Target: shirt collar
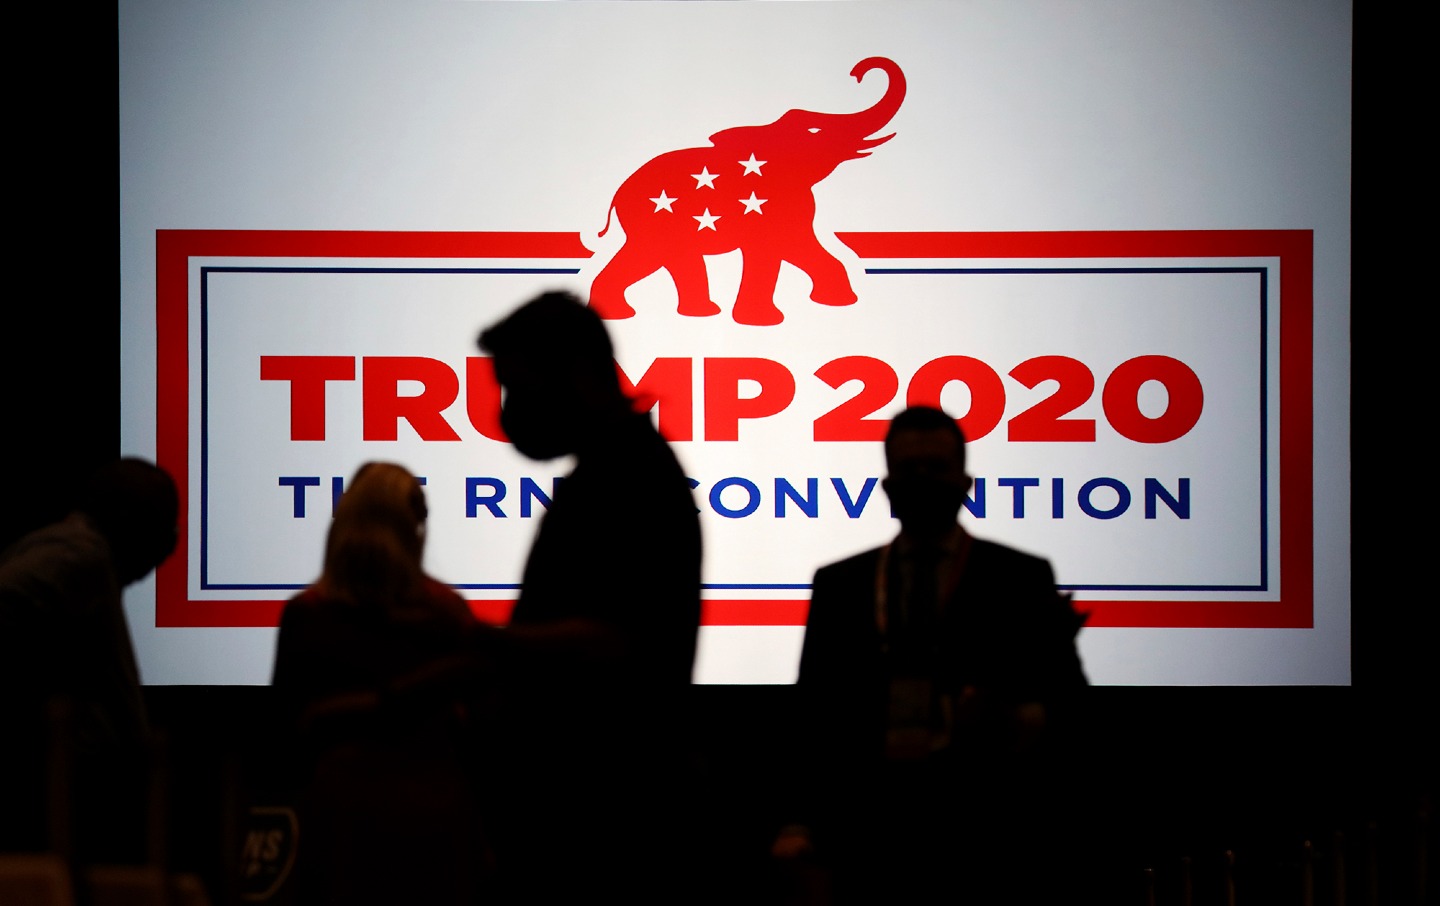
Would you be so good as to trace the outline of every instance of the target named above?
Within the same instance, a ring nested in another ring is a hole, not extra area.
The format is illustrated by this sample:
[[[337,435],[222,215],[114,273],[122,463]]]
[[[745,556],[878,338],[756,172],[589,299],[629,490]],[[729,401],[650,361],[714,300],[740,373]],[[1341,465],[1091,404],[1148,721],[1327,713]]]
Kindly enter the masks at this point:
[[[949,532],[940,539],[937,545],[939,552],[945,557],[952,557],[958,554],[967,536],[962,526],[957,523]],[[892,545],[896,555],[905,558],[911,557],[916,547],[915,542],[902,532],[895,539]]]

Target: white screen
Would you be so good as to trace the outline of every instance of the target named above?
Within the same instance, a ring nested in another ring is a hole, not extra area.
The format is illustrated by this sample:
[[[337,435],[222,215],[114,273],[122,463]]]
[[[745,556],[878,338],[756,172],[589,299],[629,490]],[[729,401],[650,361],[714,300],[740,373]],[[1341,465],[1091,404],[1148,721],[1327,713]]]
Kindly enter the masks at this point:
[[[1086,673],[1099,685],[1347,684],[1350,680],[1348,486],[1328,478],[1349,473],[1348,431],[1350,8],[1347,3],[503,3],[125,3],[120,6],[122,448],[167,466],[184,485],[186,531],[179,554],[126,596],[143,678],[149,684],[268,683],[280,603],[316,576],[334,483],[367,459],[399,460],[425,479],[432,513],[426,567],[490,613],[512,601],[528,541],[564,463],[529,463],[486,432],[486,383],[471,378],[477,331],[543,288],[590,289],[623,249],[663,267],[624,292],[635,316],[608,321],[625,375],[661,392],[656,414],[695,485],[706,550],[698,683],[792,682],[815,568],[891,537],[877,425],[915,396],[966,415],[976,492],[962,519],[971,532],[1047,557],[1090,621],[1078,639]],[[742,238],[703,259],[716,315],[682,316],[675,249],[739,224]],[[906,86],[898,107],[869,137],[895,136],[856,158],[827,143],[853,113],[881,103],[898,79],[873,57],[893,61]],[[784,319],[769,325],[738,302],[743,279],[757,279]],[[753,225],[803,207],[813,190],[814,221],[770,234]],[[445,397],[429,416],[395,417],[423,388]],[[641,216],[677,221],[664,246],[647,246]],[[838,163],[803,187],[794,172],[829,155]],[[758,263],[778,248],[783,259],[772,292]],[[701,175],[667,152],[695,148]]]

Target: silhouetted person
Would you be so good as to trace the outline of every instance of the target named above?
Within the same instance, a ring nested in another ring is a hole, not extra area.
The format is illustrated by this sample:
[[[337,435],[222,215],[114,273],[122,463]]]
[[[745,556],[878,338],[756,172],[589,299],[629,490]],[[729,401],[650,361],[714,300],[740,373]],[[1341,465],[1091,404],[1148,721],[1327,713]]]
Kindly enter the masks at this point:
[[[282,615],[272,682],[308,761],[301,774],[300,825],[296,882],[300,902],[320,904],[469,903],[478,901],[485,865],[466,752],[466,696],[460,683],[446,681],[464,661],[475,620],[463,598],[422,570],[427,508],[422,487],[411,473],[396,464],[372,462],[359,467],[339,501],[328,533],[321,578],[287,603]]]
[[[570,293],[548,293],[533,299],[480,335],[479,346],[492,357],[505,396],[500,423],[517,450],[541,461],[573,453],[577,465],[558,487],[532,546],[510,625],[493,633],[505,707],[494,744],[499,748],[494,788],[496,849],[515,900],[553,903],[570,894],[595,903],[617,894],[626,902],[676,902],[689,894],[667,887],[689,840],[681,829],[688,690],[698,629],[701,545],[697,512],[687,481],[667,443],[621,391],[610,341],[601,320]]]
[[[832,869],[835,895],[842,902],[900,902],[930,890],[947,896],[984,894],[978,902],[1030,902],[1027,886],[1045,867],[1048,855],[1031,849],[1066,845],[1044,837],[1050,792],[1071,781],[1054,775],[1062,767],[1045,757],[1048,731],[1086,681],[1073,642],[1082,621],[1055,588],[1052,570],[1046,561],[969,535],[956,521],[972,480],[965,471],[964,438],[955,421],[936,408],[912,407],[894,417],[884,443],[888,475],[882,482],[901,530],[891,543],[817,570],[796,689],[802,707],[794,749],[801,755],[790,771],[798,794],[773,850],[782,859],[817,856]]]
[[[58,845],[79,862],[139,862],[145,860],[145,791],[150,739],[138,670],[123,608],[122,589],[147,575],[173,551],[177,540],[178,494],[171,476],[147,461],[127,457],[101,469],[84,485],[73,513],[25,536],[0,555],[0,699],[14,707],[4,717],[5,754],[19,763],[0,780],[13,794],[0,803],[8,839],[0,844],[32,849]],[[66,785],[49,790],[68,798],[73,810],[70,840],[51,839],[66,828],[45,828],[47,772]]]

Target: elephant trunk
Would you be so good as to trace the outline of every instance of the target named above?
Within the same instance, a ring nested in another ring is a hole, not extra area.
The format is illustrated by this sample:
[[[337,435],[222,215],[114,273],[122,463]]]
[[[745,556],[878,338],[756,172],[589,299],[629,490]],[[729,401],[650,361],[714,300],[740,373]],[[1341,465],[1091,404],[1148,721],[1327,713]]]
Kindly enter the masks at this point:
[[[906,93],[906,82],[904,74],[896,63],[885,57],[871,57],[861,61],[852,69],[851,74],[859,83],[870,70],[880,69],[887,74],[888,85],[884,96],[868,109],[843,116],[848,128],[857,136],[870,136],[882,129],[893,117],[900,107]],[[883,139],[866,145],[879,144]]]

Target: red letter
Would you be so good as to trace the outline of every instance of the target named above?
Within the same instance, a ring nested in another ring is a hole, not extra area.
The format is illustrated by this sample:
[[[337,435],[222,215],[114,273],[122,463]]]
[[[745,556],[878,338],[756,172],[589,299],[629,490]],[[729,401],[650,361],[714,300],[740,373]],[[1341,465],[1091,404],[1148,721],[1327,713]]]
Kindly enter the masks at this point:
[[[499,384],[495,376],[493,361],[490,357],[466,357],[466,408],[470,423],[481,435],[496,441],[509,442],[500,425],[501,396]]]
[[[794,378],[784,366],[771,360],[760,358],[716,358],[705,360],[704,391],[704,437],[711,441],[738,441],[738,423],[741,418],[763,418],[783,411],[794,398],[795,388]],[[740,380],[753,380],[761,386],[757,396],[742,399],[739,395]]]
[[[1062,418],[1082,405],[1093,395],[1094,377],[1089,368],[1078,360],[1066,356],[1048,355],[1026,359],[1008,373],[1027,388],[1032,389],[1049,379],[1057,382],[1056,391],[1010,419],[1008,426],[1008,439],[1013,442],[1027,442],[1064,441],[1091,442],[1095,441],[1095,422],[1091,418]]]
[[[898,378],[892,367],[881,360],[865,356],[847,356],[824,364],[814,374],[835,390],[854,379],[861,382],[860,391],[853,397],[815,420],[813,434],[815,441],[870,441],[883,440],[889,426],[889,419],[866,418],[893,401],[899,387]]]
[[[363,398],[363,438],[367,441],[393,441],[398,439],[398,421],[403,418],[408,421],[424,441],[459,441],[459,436],[445,420],[441,412],[458,398],[459,378],[445,362],[425,357],[375,356],[363,358],[362,394]],[[400,397],[398,384],[402,380],[416,381],[424,385],[419,395]]]
[[[656,358],[637,383],[632,383],[618,363],[616,367],[622,390],[634,399],[635,412],[646,412],[658,406],[658,430],[669,442],[693,440],[693,392],[692,359],[678,358]]]
[[[1177,439],[1190,431],[1197,423],[1203,408],[1203,389],[1198,376],[1184,363],[1171,357],[1159,355],[1147,355],[1133,358],[1121,363],[1110,375],[1102,391],[1102,405],[1112,427],[1124,437],[1142,443],[1166,443]],[[1138,400],[1139,389],[1150,380],[1160,382],[1166,389],[1168,398],[1167,409],[1161,416],[1151,419],[1139,410]]]
[[[260,363],[260,380],[282,380],[291,382],[290,403],[291,417],[290,440],[295,441],[325,441],[326,382],[332,380],[355,380],[355,357],[339,356],[261,356]]]
[[[993,369],[982,361],[968,356],[945,356],[933,360],[921,366],[911,380],[907,392],[907,406],[923,405],[940,408],[942,392],[947,384],[953,381],[964,383],[970,392],[970,404],[966,415],[957,420],[967,441],[972,442],[985,436],[997,426],[1004,412],[1005,396],[1003,383]]]

